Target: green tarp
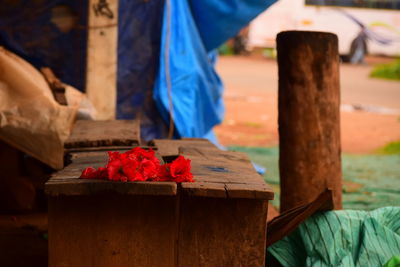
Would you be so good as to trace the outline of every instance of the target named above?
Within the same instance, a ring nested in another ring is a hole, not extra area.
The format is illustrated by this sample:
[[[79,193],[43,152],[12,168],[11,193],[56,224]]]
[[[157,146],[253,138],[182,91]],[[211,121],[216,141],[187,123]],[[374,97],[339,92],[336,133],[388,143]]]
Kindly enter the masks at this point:
[[[400,256],[400,207],[384,207],[370,212],[366,211],[344,210],[339,211],[321,212],[309,218],[288,236],[269,247],[268,251],[284,266],[340,266],[347,267],[358,266],[362,267],[373,266],[384,266],[393,256]]]

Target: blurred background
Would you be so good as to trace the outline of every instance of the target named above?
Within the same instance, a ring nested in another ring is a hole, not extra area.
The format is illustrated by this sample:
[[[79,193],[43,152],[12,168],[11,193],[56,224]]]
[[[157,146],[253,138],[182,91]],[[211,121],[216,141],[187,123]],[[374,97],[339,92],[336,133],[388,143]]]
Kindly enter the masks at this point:
[[[225,84],[226,115],[222,124],[216,127],[216,133],[221,144],[250,154],[254,161],[266,167],[267,171],[264,177],[279,192],[278,147],[279,141],[277,119],[278,66],[275,39],[277,33],[288,30],[327,31],[335,33],[339,37],[341,102],[341,135],[343,158],[344,186],[344,208],[370,209],[399,202],[400,187],[396,185],[400,176],[400,13],[400,1],[396,1],[288,0],[279,0],[256,18],[235,37],[219,48],[221,56],[218,62],[217,69]]]

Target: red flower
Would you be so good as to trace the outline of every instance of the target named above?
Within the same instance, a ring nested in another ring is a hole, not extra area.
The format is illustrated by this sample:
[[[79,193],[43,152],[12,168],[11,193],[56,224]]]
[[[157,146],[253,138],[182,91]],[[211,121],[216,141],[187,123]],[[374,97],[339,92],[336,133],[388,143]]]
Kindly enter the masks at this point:
[[[94,167],[89,167],[85,169],[84,169],[81,174],[80,178],[89,179],[93,179],[97,178],[97,173],[96,169],[92,168]]]
[[[188,159],[186,159],[182,156],[178,156],[173,162],[162,166],[160,169],[159,174],[159,180],[162,181],[174,181],[178,183],[185,182],[193,182],[193,176],[191,172],[191,167],[190,162],[192,162]]]
[[[114,181],[144,181],[148,180],[161,181],[192,182],[193,180],[193,176],[190,171],[190,160],[186,160],[183,156],[180,156],[171,163],[160,166],[159,160],[155,157],[155,153],[151,148],[147,151],[139,147],[137,147],[123,153],[115,152],[108,152],[109,158],[106,167],[101,167],[97,170],[91,167],[85,169],[82,173],[80,178],[91,179],[106,179]]]

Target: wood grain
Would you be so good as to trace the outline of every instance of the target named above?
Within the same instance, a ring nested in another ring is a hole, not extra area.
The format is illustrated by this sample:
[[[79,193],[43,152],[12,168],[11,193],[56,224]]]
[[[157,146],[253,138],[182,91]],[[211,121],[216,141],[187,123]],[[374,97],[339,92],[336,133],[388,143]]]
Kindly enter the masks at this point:
[[[60,266],[64,267],[109,266],[175,266],[175,222],[176,212],[175,197],[169,196],[154,196],[148,197],[109,194],[105,195],[72,197],[50,197],[49,202],[49,266],[54,267]]]
[[[134,120],[125,120],[103,121],[99,121],[77,120],[70,136],[66,141],[64,145],[65,148],[99,147],[110,146],[137,146],[140,142],[140,126],[138,121]]]
[[[207,149],[180,147],[178,151],[184,152],[185,157],[191,159],[192,172],[196,183],[186,183],[182,184],[182,191],[189,191],[185,194],[196,196],[201,196],[208,195],[218,197],[239,198],[251,198],[269,200],[273,199],[274,195],[272,188],[268,186],[259,174],[255,170],[247,156],[241,153],[221,150],[210,153]],[[212,192],[207,193],[207,187]],[[225,188],[226,193],[222,194]],[[216,184],[222,184],[217,187]]]
[[[187,197],[183,196],[181,202],[179,239],[178,244],[178,249],[179,253],[177,266],[264,266],[266,234],[266,224],[267,206],[265,201],[245,199],[229,199],[194,197]]]
[[[280,33],[277,37],[278,60],[279,70],[279,127],[281,194],[281,212],[313,200],[328,187],[333,189],[335,209],[342,208],[342,189],[340,127],[340,95],[338,41],[337,36],[330,33],[293,31]]]
[[[158,150],[161,156],[174,156],[179,155],[179,148],[182,147],[192,147],[206,149],[213,151],[219,151],[219,149],[207,139],[200,139],[192,138],[190,139],[181,139],[177,140],[161,139],[156,139],[151,142]]]
[[[267,208],[268,200],[273,198],[273,191],[256,172],[245,154],[218,150],[207,141],[197,140],[157,141],[156,151],[164,156],[175,156],[180,152],[191,160],[192,172],[196,182],[178,184],[170,182],[113,182],[101,180],[85,180],[77,179],[85,167],[90,166],[97,167],[106,165],[107,155],[105,151],[87,151],[71,153],[70,158],[72,163],[51,177],[46,186],[46,191],[49,196],[49,240],[50,266],[264,266],[266,235]]]

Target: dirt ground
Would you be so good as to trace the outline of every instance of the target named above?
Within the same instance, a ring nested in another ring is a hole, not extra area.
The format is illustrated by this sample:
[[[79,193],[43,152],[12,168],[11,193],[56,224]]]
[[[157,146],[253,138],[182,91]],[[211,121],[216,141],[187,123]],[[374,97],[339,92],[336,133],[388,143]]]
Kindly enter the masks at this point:
[[[216,127],[216,133],[221,143],[226,146],[234,145],[245,146],[278,146],[277,103],[278,77],[276,61],[268,59],[231,56],[220,57],[217,68],[225,84],[225,93],[224,97],[226,108],[225,120],[221,125]],[[400,82],[368,78],[368,76],[374,64],[387,61],[387,59],[368,58],[366,65],[356,66],[345,64],[341,65],[341,99],[342,105],[341,120],[342,148],[343,152],[361,154],[370,153],[390,142],[400,140]],[[362,108],[354,111],[353,105]]]

